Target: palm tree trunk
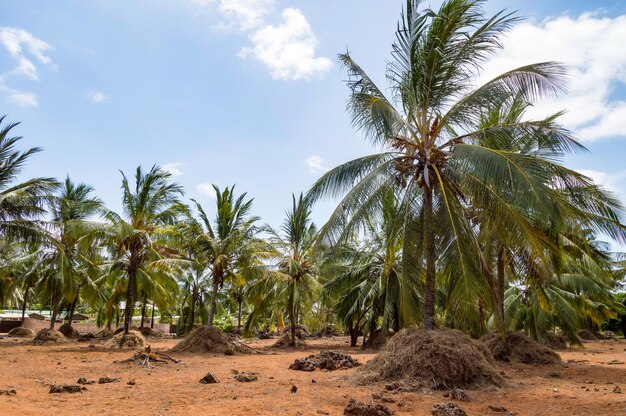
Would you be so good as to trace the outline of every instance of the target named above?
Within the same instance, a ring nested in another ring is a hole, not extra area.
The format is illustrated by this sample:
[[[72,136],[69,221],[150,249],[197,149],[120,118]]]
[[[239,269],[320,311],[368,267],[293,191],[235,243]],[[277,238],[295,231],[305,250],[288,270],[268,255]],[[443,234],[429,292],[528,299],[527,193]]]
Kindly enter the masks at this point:
[[[197,299],[196,289],[194,286],[194,289],[192,293],[191,304],[191,310],[189,322],[187,324],[187,328],[186,332],[191,332],[193,329],[195,322],[196,303]]]
[[[498,309],[499,319],[497,321],[499,327],[498,329],[500,334],[504,335],[505,330],[504,315],[504,298],[505,276],[505,266],[504,251],[504,247],[501,243],[497,254],[497,295]]]
[[[70,307],[68,318],[68,324],[71,328],[72,324],[75,310],[79,297],[80,291],[80,284],[77,288],[76,294],[74,299],[71,304]]]
[[[24,325],[25,321],[25,315],[27,304],[29,291],[30,289],[30,285],[27,285],[26,289],[24,293],[22,310],[21,323],[22,327]]]
[[[146,308],[147,296],[144,292],[143,304],[142,305],[141,319],[140,328],[143,328],[144,326],[145,319],[146,313]]]
[[[350,337],[350,346],[352,347],[356,347],[357,345],[359,333],[359,325],[358,320],[355,324],[351,321],[349,325],[348,330]]]
[[[479,307],[478,313],[479,311],[479,320],[480,326],[481,336],[485,334],[485,323],[484,310],[482,300],[479,300],[478,309]]]
[[[58,312],[58,309],[57,302],[55,302],[55,298],[53,296],[52,301],[52,311],[49,329],[54,329],[57,316]]]
[[[426,276],[424,300],[424,317],[423,328],[426,330],[434,330],[435,304],[434,300],[435,292],[435,254],[434,239],[432,227],[433,215],[433,191],[431,186],[425,186],[423,192],[423,219],[424,247],[426,263]]]
[[[295,346],[296,344],[296,336],[297,338],[296,331],[296,327],[297,325],[295,319],[292,318],[291,321],[291,326],[290,330],[291,334],[291,345]]]
[[[153,301],[152,305],[151,318],[151,324],[150,326],[152,330],[154,327],[154,323],[155,309],[155,305]]]
[[[217,295],[219,288],[219,279],[215,276],[214,276],[210,301],[208,316],[208,323],[207,323],[209,327],[213,327],[213,323],[216,306],[216,301]]]
[[[238,319],[237,327],[240,331],[241,327],[242,307],[242,300],[238,300]]]
[[[291,345],[296,347],[296,337],[297,315],[297,309],[295,303],[295,291],[297,290],[296,285],[295,279],[292,284],[292,288],[290,296],[290,316],[291,326],[290,330],[291,334]]]
[[[124,334],[128,334],[132,321],[132,317],[134,310],[134,301],[135,279],[135,271],[130,269],[129,275],[126,300],[124,322]]]
[[[351,347],[355,347],[357,346],[358,338],[358,328],[353,328],[349,330],[350,334],[350,345]]]
[[[296,315],[295,313],[296,319],[296,325],[300,325],[301,321],[302,323],[301,318],[300,309],[298,306],[296,309]]]

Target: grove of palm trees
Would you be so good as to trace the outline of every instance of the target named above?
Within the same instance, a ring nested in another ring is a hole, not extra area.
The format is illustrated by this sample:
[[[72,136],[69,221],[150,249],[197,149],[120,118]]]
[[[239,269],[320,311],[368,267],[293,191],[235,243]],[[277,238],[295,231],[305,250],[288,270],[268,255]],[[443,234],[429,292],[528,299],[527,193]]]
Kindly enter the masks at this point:
[[[20,137],[22,125],[8,114],[0,120],[0,414],[12,415],[59,411],[67,414],[354,415],[519,415],[626,414],[625,342],[626,331],[625,262],[620,249],[626,242],[625,210],[618,195],[568,165],[568,158],[587,152],[583,139],[561,122],[567,110],[536,116],[541,103],[567,96],[569,68],[558,61],[528,62],[486,80],[482,68],[502,51],[507,34],[523,20],[518,12],[490,13],[482,0],[446,0],[437,8],[416,0],[404,1],[388,60],[371,69],[358,64],[369,51],[355,49],[338,56],[345,80],[346,111],[355,131],[373,150],[322,172],[308,189],[291,189],[291,206],[274,208],[285,214],[281,224],[268,224],[255,209],[255,190],[233,183],[213,185],[211,203],[192,198],[171,172],[153,163],[106,179],[119,185],[119,211],[106,206],[96,188],[71,174],[62,178],[32,177],[33,155],[47,152],[31,145],[38,137]],[[333,204],[330,216],[317,224],[315,213],[320,204]],[[383,83],[368,72],[385,70]]]

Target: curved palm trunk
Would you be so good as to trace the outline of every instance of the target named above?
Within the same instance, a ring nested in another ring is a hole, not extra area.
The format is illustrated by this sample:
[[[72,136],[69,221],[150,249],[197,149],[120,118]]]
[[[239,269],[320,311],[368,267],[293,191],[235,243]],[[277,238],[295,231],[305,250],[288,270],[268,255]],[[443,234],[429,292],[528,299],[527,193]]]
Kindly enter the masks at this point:
[[[141,319],[140,328],[143,328],[144,326],[145,319],[146,313],[146,308],[147,296],[144,292],[143,304],[142,305]]]
[[[238,317],[237,326],[238,330],[240,330],[242,326],[241,327],[242,309],[242,300],[238,300]]]
[[[291,345],[294,346],[296,345],[296,336],[297,316],[297,312],[295,302],[296,281],[294,278],[292,285],[292,289],[290,295],[290,316],[291,326],[290,330],[291,334]]]
[[[327,310],[326,317],[326,321],[328,326],[334,324],[334,316],[332,309],[329,307]]]
[[[112,310],[109,314],[108,307],[107,309],[107,314],[105,315],[106,323],[106,327],[107,331],[110,331],[112,326],[113,326],[113,316],[114,312]],[[117,329],[117,326],[116,327]]]
[[[482,300],[479,300],[478,305],[478,316],[480,327],[480,329],[481,335],[486,334],[484,310]]]
[[[434,238],[432,226],[433,216],[433,191],[431,186],[425,186],[423,193],[423,220],[424,246],[426,265],[426,276],[424,300],[424,317],[423,328],[426,330],[433,330],[435,326],[434,318],[435,314],[435,304],[434,300],[435,292],[435,255]]]
[[[207,323],[209,327],[213,327],[214,316],[216,307],[216,300],[220,282],[217,275],[213,278],[212,289],[209,308],[208,315],[208,323]]]
[[[70,306],[68,317],[68,326],[72,326],[73,319],[75,311],[76,306],[79,298],[80,292],[80,284],[77,288],[76,294]]]
[[[505,332],[505,325],[504,318],[505,314],[504,305],[505,277],[505,271],[504,246],[500,244],[497,255],[497,282],[496,286],[497,294],[496,296],[499,319],[497,319],[498,331],[503,336]]]
[[[55,298],[53,295],[52,302],[52,312],[49,329],[54,329],[58,313],[58,309],[57,302],[55,302]]]
[[[124,319],[124,334],[128,334],[129,332],[132,320],[132,316],[134,311],[134,302],[135,280],[135,275],[136,271],[131,269],[128,274],[129,274],[126,301]]]
[[[291,345],[294,346],[295,346],[297,342],[296,339],[297,335],[296,334],[296,326],[295,319],[291,319]]]
[[[21,321],[21,325],[23,326],[25,322],[25,314],[27,306],[28,298],[30,287],[28,284],[24,293],[22,309]]]
[[[353,325],[351,323],[351,325],[348,329],[350,337],[350,346],[352,347],[356,347],[357,345],[359,333],[358,323]]]
[[[188,321],[187,327],[188,327],[186,332],[191,332],[193,329],[195,323],[196,305],[197,299],[198,297],[196,292],[197,290],[195,286],[192,293],[192,300],[190,316],[189,323]]]

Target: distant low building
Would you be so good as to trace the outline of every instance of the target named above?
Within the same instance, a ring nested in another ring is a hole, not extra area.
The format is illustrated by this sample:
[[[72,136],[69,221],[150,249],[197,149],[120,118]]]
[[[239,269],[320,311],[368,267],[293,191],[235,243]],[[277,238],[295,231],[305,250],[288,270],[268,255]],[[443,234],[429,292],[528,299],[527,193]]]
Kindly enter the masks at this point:
[[[25,317],[36,320],[41,321],[50,321],[52,315],[51,311],[44,310],[38,311],[27,310],[25,313]],[[2,311],[0,314],[0,321],[18,321],[22,319],[22,310],[9,310],[7,311]],[[74,321],[86,321],[94,318],[88,314],[74,313],[73,318]],[[66,312],[62,312],[57,315],[57,321],[61,322],[67,319],[69,314]]]

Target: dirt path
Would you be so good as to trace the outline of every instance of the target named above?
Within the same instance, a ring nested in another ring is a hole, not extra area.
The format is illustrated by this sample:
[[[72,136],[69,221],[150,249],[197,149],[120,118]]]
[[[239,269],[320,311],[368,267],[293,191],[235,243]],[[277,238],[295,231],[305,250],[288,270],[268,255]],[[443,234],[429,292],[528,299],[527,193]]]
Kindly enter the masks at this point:
[[[52,412],[58,415],[263,415],[342,415],[349,398],[370,402],[372,393],[379,393],[384,386],[356,387],[345,377],[355,370],[302,372],[287,370],[294,359],[318,352],[320,348],[342,349],[364,363],[374,356],[348,347],[346,338],[336,338],[331,340],[311,341],[308,351],[280,351],[254,355],[210,356],[172,354],[184,364],[158,364],[145,367],[130,363],[117,364],[113,361],[132,357],[131,351],[107,351],[89,347],[88,343],[77,343],[55,346],[35,346],[16,339],[0,339],[0,390],[15,389],[18,393],[12,396],[0,395],[0,415],[40,415]],[[608,365],[613,360],[626,361],[626,342],[605,341],[588,343],[585,350],[559,351],[564,361],[575,360],[563,366],[500,365],[508,382],[507,388],[486,392],[468,391],[472,402],[459,404],[470,415],[626,415],[626,364]],[[447,401],[441,392],[419,393],[402,393],[392,396],[395,402],[388,405],[399,415],[429,415],[433,404]],[[94,381],[104,376],[121,378],[121,382],[88,385],[85,392],[74,394],[48,394],[49,384],[74,384],[80,376]],[[234,380],[232,370],[258,372],[258,382],[242,383]],[[209,371],[215,374],[221,382],[217,384],[202,384],[197,382]],[[150,341],[154,349],[163,350],[173,347],[175,340]],[[489,405],[507,408],[507,412],[497,413],[488,409]],[[271,344],[272,340],[255,342],[252,346],[261,348]],[[620,394],[613,391],[618,386],[624,391]],[[293,385],[297,387],[297,393],[290,393]],[[133,379],[136,385],[126,384]]]

